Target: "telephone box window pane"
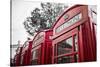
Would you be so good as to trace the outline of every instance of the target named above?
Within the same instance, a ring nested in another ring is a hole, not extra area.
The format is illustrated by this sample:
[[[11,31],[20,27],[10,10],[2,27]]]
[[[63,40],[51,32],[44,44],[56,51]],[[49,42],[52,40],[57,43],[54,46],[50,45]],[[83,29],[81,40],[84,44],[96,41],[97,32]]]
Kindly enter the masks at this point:
[[[33,59],[31,63],[33,64],[31,65],[37,65],[38,64],[38,60],[36,59],[34,61]]]
[[[95,34],[97,34],[97,27],[98,26],[94,25],[95,30]]]
[[[33,54],[33,59],[37,59],[39,57],[40,53],[39,49],[38,49],[34,51]]]
[[[76,34],[74,37],[75,49],[76,53],[78,50],[78,36]]]
[[[32,64],[38,64],[38,60],[40,59],[40,51],[41,53],[40,49],[37,49],[33,51],[33,53]]]
[[[68,63],[72,62],[73,57],[71,56],[64,56],[59,58],[58,57],[57,62],[58,64],[63,63]]]
[[[97,22],[97,13],[96,15],[95,11],[92,11],[93,20],[96,24]]]
[[[23,55],[21,58],[21,64],[23,64]]]
[[[72,37],[71,37],[67,39],[59,43],[58,43],[57,47],[57,51],[58,55],[70,53],[72,52],[72,46],[73,44]]]
[[[78,55],[79,54],[75,54],[74,57],[74,61],[77,62],[78,62],[78,58],[79,60]]]
[[[33,51],[33,60],[35,57],[36,51]]]
[[[56,48],[57,48],[55,43],[54,50],[54,54],[56,57]]]
[[[33,51],[33,60],[38,58],[38,50],[34,50],[36,51]]]

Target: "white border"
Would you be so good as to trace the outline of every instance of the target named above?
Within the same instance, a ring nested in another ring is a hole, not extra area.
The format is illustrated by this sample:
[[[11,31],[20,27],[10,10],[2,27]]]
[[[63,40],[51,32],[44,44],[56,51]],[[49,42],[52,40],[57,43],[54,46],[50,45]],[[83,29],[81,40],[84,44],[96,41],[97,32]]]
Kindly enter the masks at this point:
[[[10,62],[9,63],[10,59],[10,0],[0,0],[0,67],[8,67]],[[87,66],[85,67],[99,67],[100,61],[100,25],[99,21],[100,23],[99,17],[100,19],[100,12],[99,14],[100,8],[99,3],[100,5],[100,0],[98,0],[98,3],[97,0],[34,0],[32,1],[36,1],[49,2],[47,1],[52,2],[56,2],[67,3],[65,2],[70,3],[72,3],[77,4],[75,3],[86,4],[93,5],[97,5],[98,9],[97,7],[98,12],[96,13],[98,13],[97,18],[98,16],[97,23],[98,21],[97,26],[97,54],[98,52],[97,56],[98,60],[97,62],[93,62],[81,63],[75,63],[65,64],[51,65],[41,65],[41,66],[42,67],[67,67],[65,66],[70,67],[81,67],[79,66],[83,67]],[[36,67],[40,67],[40,66],[36,66]]]

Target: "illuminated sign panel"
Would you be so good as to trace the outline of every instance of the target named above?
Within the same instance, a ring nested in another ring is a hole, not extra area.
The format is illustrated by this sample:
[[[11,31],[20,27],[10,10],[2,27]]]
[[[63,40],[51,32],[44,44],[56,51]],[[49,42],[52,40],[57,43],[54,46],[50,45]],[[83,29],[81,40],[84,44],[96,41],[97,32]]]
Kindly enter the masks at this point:
[[[60,26],[56,29],[56,33],[58,33],[64,29],[72,25],[77,22],[82,18],[82,14],[80,12],[79,14],[75,16],[71,19]]]

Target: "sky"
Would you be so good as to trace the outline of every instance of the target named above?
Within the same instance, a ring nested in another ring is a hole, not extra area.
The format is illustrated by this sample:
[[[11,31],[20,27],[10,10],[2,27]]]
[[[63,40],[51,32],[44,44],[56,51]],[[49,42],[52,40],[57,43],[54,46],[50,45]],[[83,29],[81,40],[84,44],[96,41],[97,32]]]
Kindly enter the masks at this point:
[[[24,27],[23,23],[26,18],[26,17],[30,16],[32,10],[37,7],[40,8],[40,2],[35,2],[23,0],[12,0],[12,21],[11,19],[12,23],[12,45],[19,43],[18,42],[19,39],[21,41],[21,45],[22,44],[27,40],[28,34],[24,28]]]

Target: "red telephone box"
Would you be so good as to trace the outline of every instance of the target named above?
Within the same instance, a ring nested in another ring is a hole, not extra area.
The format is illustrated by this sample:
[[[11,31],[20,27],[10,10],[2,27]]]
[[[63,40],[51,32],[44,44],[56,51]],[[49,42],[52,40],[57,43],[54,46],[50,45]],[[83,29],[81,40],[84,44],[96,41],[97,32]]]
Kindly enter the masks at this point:
[[[16,51],[15,60],[15,64],[16,66],[20,66],[20,60],[21,62],[20,58],[21,59],[22,47],[18,47]]]
[[[21,65],[30,65],[31,61],[31,53],[32,45],[32,41],[28,41],[24,43],[26,44],[23,45],[23,48],[21,56]]]
[[[48,29],[50,30],[45,30],[40,32],[34,37],[32,47],[32,59],[31,64],[33,65],[46,64],[51,64],[52,58],[52,39],[51,41],[50,36],[52,36],[52,30]]]
[[[53,27],[53,34],[52,38],[53,42],[52,47],[53,45],[52,56],[52,61],[53,65],[55,63],[67,63],[76,62],[80,62],[95,61],[96,59],[96,39],[94,26],[92,21],[90,20],[92,19],[89,15],[88,6],[86,5],[76,5],[68,9],[63,13],[60,15]]]

